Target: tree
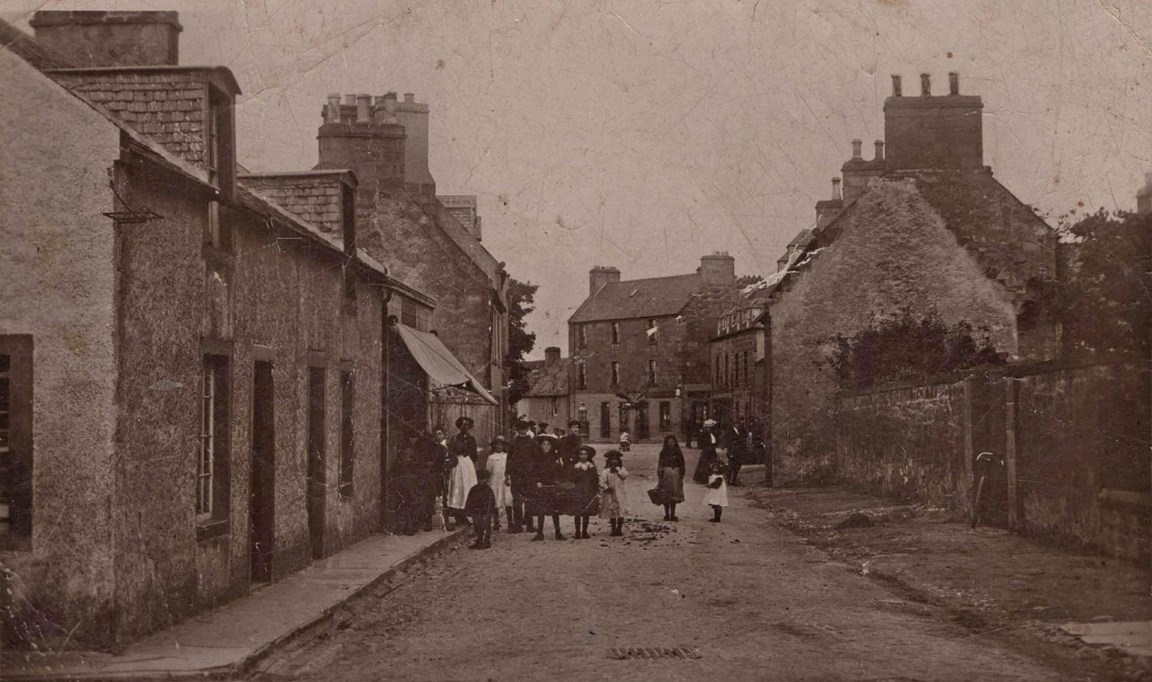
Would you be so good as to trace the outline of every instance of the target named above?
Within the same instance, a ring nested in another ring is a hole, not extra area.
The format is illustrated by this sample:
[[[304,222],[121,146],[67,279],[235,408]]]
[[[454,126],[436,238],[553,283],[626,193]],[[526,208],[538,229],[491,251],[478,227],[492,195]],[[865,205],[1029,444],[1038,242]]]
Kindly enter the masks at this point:
[[[526,331],[525,318],[534,311],[534,296],[539,287],[533,284],[510,278],[508,288],[509,329],[508,350],[506,361],[508,370],[509,388],[508,398],[511,405],[517,402],[528,389],[527,381],[528,373],[524,358],[531,352],[535,344],[535,333]]]
[[[1055,317],[1061,323],[1064,349],[1069,355],[1078,356],[1099,353],[1134,353],[1147,358],[1152,348],[1149,337],[1152,330],[1152,293],[1149,286],[1150,258],[1152,251],[1152,217],[1125,213],[1110,214],[1101,209],[1070,225],[1066,217],[1060,225],[1065,273],[1057,287],[1055,299]]]

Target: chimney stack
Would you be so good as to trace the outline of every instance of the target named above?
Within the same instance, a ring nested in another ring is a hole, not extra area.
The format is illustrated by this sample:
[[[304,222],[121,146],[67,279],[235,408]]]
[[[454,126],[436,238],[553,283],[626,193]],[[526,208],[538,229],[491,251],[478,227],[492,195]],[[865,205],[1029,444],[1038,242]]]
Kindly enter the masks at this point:
[[[48,11],[35,11],[29,24],[34,30],[36,41],[78,67],[176,66],[179,62],[179,34],[182,29],[175,11]]]
[[[982,99],[978,96],[959,95],[958,73],[949,73],[950,89],[955,90],[944,96],[931,96],[929,73],[922,74],[922,96],[917,98],[889,97],[884,102],[885,124],[884,138],[887,146],[883,167],[888,171],[903,170],[935,170],[984,169],[982,142]]]
[[[735,259],[726,251],[718,251],[702,257],[699,271],[703,287],[707,289],[734,285],[736,280],[734,263]]]
[[[560,361],[561,355],[561,351],[559,347],[551,346],[545,348],[545,365],[553,365]]]
[[[852,159],[862,159],[862,140],[858,139],[854,139],[851,143],[852,147]]]
[[[875,152],[874,161],[884,161],[884,140],[877,140],[874,142],[875,148]]]
[[[365,125],[371,122],[370,116],[371,96],[367,94],[360,94],[356,96],[356,123]]]
[[[617,268],[608,266],[594,266],[589,272],[590,296],[594,295],[604,286],[610,283],[620,282],[621,274]]]
[[[892,96],[897,97],[902,97],[901,76],[899,75],[891,75],[893,89]]]

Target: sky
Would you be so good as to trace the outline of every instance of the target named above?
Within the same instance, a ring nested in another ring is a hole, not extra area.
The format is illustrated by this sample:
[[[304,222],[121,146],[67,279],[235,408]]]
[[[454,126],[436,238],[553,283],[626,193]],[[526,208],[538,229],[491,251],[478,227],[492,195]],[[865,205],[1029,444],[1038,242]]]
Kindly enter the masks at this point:
[[[931,73],[934,93],[946,92],[948,71],[959,71],[961,92],[984,98],[984,161],[1019,199],[1054,217],[1079,209],[1131,210],[1152,160],[1152,4],[1144,0],[587,0],[431,0],[423,3],[386,0],[177,0],[172,2],[0,0],[5,17],[24,27],[34,9],[161,9],[181,11],[181,63],[229,66],[242,87],[237,113],[240,162],[254,171],[306,169],[316,164],[316,134],[327,93],[413,92],[431,107],[430,165],[440,194],[475,194],[483,217],[484,244],[515,278],[540,285],[528,327],[538,335],[534,358],[552,344],[567,350],[566,320],[588,294],[588,270],[594,265],[616,265],[627,279],[693,272],[702,255],[725,250],[735,257],[738,274],[771,274],[787,241],[814,221],[814,203],[831,195],[831,181],[850,154],[850,139],[864,139],[865,158],[871,158],[872,140],[883,138],[883,100],[891,91],[891,74],[903,75],[905,95],[919,93],[919,73]]]

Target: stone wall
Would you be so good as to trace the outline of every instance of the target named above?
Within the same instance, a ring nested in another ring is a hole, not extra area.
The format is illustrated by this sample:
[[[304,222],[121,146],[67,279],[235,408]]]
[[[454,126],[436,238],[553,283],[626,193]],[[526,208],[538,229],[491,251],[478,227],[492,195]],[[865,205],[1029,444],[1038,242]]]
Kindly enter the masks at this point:
[[[1108,364],[1016,366],[999,373],[915,386],[880,389],[840,397],[838,402],[836,471],[843,480],[881,494],[910,499],[968,512],[971,506],[972,456],[984,449],[1004,460],[1003,479],[985,490],[989,496],[981,509],[1006,509],[1005,523],[1015,531],[1068,546],[1097,550],[1110,556],[1145,562],[1149,559],[1152,532],[1152,467],[1149,460],[1150,381],[1147,363],[1117,362]],[[998,418],[988,419],[988,409],[1002,411]],[[1002,401],[987,400],[988,393],[1003,395]]]
[[[10,628],[6,635],[25,636],[40,644],[64,640],[74,625],[77,640],[100,636],[105,628],[99,616],[109,613],[114,593],[111,552],[113,528],[107,509],[115,487],[111,472],[116,421],[114,315],[114,222],[103,213],[116,210],[108,175],[119,153],[120,133],[111,123],[10,52],[0,48],[0,90],[20,96],[0,98],[0,118],[5,126],[4,152],[0,156],[0,231],[4,244],[0,256],[0,333],[33,336],[32,472],[32,525],[30,538],[0,538],[0,565],[13,572],[13,606],[31,605],[35,610],[19,616],[20,632]]]

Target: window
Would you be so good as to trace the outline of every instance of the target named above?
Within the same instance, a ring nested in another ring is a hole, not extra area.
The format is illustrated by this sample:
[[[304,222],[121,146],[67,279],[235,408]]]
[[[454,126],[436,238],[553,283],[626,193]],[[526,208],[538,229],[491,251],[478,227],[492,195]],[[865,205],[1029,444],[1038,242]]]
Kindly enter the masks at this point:
[[[661,401],[659,404],[659,429],[664,432],[671,431],[671,420],[670,403],[666,401]]]
[[[658,342],[658,329],[656,319],[649,319],[647,323],[647,336],[649,345],[656,345]]]
[[[226,521],[228,517],[228,463],[230,459],[229,435],[230,431],[230,406],[229,361],[227,356],[210,354],[203,357],[200,402],[201,422],[200,443],[196,481],[196,510],[198,523],[202,526]]]
[[[729,386],[731,383],[730,367],[729,354],[725,352],[724,359],[724,368],[723,381],[725,386]]]
[[[648,382],[649,386],[655,386],[657,383],[657,361],[653,359],[648,361],[647,365],[648,377]]]
[[[341,384],[341,444],[339,482],[341,496],[350,497],[353,491],[355,452],[354,423],[355,389],[354,374],[350,372],[341,372],[340,378]]]
[[[751,386],[753,383],[750,373],[749,352],[744,350],[743,355],[743,368],[744,380],[747,385]]]
[[[579,348],[587,348],[587,325],[579,325],[577,328],[577,344]]]
[[[559,399],[554,396],[551,400],[551,415],[554,417],[558,416],[559,412]]]
[[[620,342],[620,322],[611,322],[611,343],[614,345],[618,345]]]
[[[716,388],[721,387],[721,381],[720,364],[721,360],[718,354],[714,359],[714,364],[713,383]]]
[[[32,498],[32,337],[28,335],[1,335],[0,340],[0,549],[24,549],[31,536]]]
[[[577,387],[580,389],[586,389],[587,385],[586,368],[585,364],[582,360],[577,363]]]
[[[611,361],[611,385],[615,387],[620,385],[620,367],[618,361]]]

